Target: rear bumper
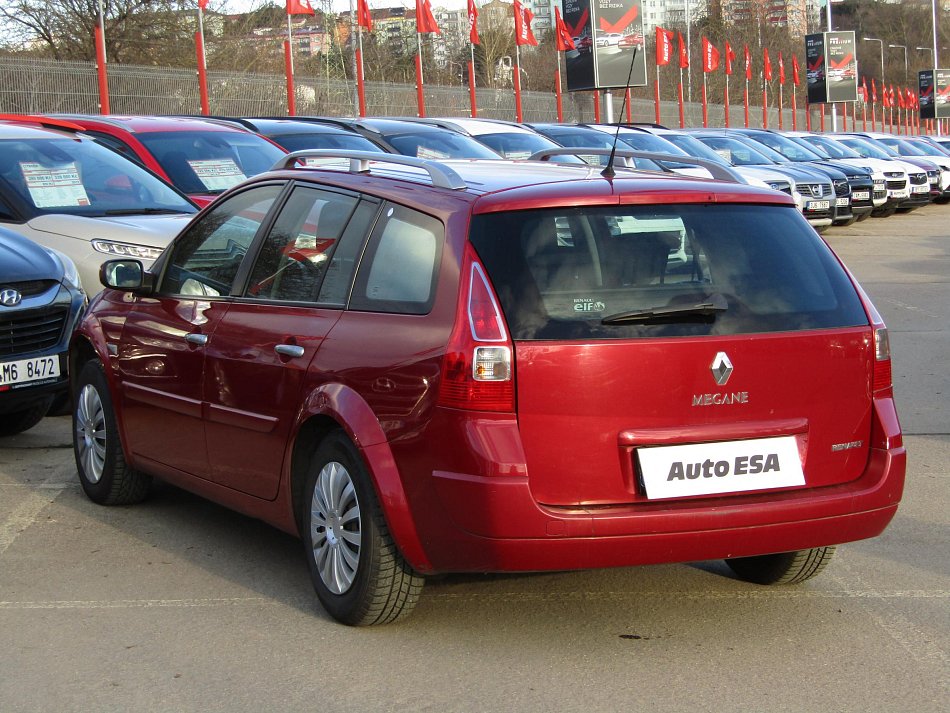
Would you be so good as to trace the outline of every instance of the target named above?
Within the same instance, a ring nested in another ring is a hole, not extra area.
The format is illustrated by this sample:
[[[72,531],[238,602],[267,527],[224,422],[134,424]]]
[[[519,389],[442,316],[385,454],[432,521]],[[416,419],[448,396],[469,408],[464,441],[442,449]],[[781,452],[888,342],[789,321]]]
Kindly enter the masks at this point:
[[[848,483],[817,488],[710,498],[688,502],[657,502],[595,507],[550,507],[535,502],[525,466],[510,463],[491,476],[439,471],[430,473],[435,495],[421,513],[414,513],[425,555],[420,569],[427,572],[472,571],[537,571],[579,569],[693,561],[784,552],[865,539],[880,534],[894,516],[903,491],[906,456],[897,428],[885,447],[871,449],[863,475]]]

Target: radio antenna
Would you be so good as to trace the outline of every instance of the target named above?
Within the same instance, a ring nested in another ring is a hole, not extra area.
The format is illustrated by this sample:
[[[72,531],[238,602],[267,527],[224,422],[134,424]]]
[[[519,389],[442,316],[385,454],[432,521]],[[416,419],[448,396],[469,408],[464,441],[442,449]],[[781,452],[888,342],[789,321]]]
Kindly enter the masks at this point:
[[[602,176],[609,179],[615,176],[614,164],[616,149],[619,138],[620,122],[617,122],[613,143],[607,164],[601,173]],[[638,45],[634,45],[633,53],[628,71],[628,75],[625,87],[624,97],[621,108],[621,116],[623,116],[625,110],[628,93],[632,76],[632,71],[636,60],[638,49]]]

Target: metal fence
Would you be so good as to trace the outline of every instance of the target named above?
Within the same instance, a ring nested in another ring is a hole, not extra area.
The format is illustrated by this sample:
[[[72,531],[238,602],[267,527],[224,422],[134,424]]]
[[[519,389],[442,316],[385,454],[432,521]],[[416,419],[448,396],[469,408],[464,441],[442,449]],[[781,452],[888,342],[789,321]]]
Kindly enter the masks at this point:
[[[0,57],[0,111],[7,113],[100,113],[99,97],[95,63],[73,62]],[[110,109],[115,114],[197,114],[201,111],[197,73],[193,70],[110,64],[108,70]],[[210,71],[207,76],[211,114],[229,116],[287,116],[286,77],[278,75]],[[355,83],[317,76],[299,75],[295,76],[295,102],[298,115],[353,116],[358,113]],[[368,116],[415,116],[418,110],[414,85],[368,81],[365,92]],[[432,86],[425,86],[426,113],[433,116],[469,116],[470,100],[467,86]],[[512,89],[477,88],[476,100],[479,117],[515,120],[515,96]],[[523,119],[529,122],[557,121],[556,97],[552,92],[522,92]],[[563,94],[564,121],[593,121],[595,117],[592,93],[586,92]],[[634,121],[651,122],[655,120],[655,107],[648,88],[634,88],[631,114]],[[661,122],[669,126],[679,126],[679,109],[676,101],[662,101]],[[695,102],[684,104],[685,126],[702,126],[702,105]],[[708,125],[723,126],[724,106],[708,105]],[[744,124],[742,104],[731,106],[730,122],[733,127]],[[750,126],[762,126],[761,105],[750,107]],[[618,91],[614,101],[614,120],[624,120],[626,112],[621,113],[622,93]],[[768,125],[778,126],[778,110],[769,108]],[[805,110],[799,108],[796,124],[801,130],[806,127]],[[782,116],[785,128],[792,127],[792,112],[787,108]],[[819,115],[816,107],[812,109],[813,128],[818,128]]]

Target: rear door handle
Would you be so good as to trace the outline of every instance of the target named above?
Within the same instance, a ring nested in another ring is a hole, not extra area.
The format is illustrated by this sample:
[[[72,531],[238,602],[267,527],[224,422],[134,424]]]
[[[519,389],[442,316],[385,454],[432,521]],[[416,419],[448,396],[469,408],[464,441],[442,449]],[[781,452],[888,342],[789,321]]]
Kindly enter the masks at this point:
[[[185,340],[190,343],[195,345],[202,346],[206,345],[208,338],[207,334],[195,333],[190,333],[185,335]]]
[[[274,351],[279,355],[294,358],[298,358],[304,355],[305,351],[302,346],[289,344],[279,344],[274,347]]]

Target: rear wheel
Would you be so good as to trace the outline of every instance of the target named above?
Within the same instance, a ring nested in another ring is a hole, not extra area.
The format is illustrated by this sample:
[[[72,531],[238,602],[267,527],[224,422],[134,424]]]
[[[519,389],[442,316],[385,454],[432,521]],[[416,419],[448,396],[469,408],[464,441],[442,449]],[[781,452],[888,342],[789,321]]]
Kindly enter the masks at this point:
[[[306,482],[302,533],[313,586],[321,602],[329,614],[342,623],[354,626],[365,626],[393,622],[409,614],[417,602],[423,585],[423,578],[414,572],[399,552],[389,532],[368,473],[355,447],[341,432],[326,437],[314,456]]]
[[[764,585],[795,584],[803,582],[819,574],[830,562],[835,551],[835,545],[817,548],[760,556],[727,559],[726,562],[739,579],[750,582]]]
[[[126,463],[105,375],[99,361],[89,361],[81,369],[75,386],[73,417],[73,430],[74,452],[81,485],[87,496],[95,502],[105,505],[124,505],[139,502],[147,496],[151,481],[150,477],[135,470]]]
[[[18,434],[35,426],[47,415],[53,398],[46,398],[41,401],[27,408],[20,410],[0,415],[0,437]]]

